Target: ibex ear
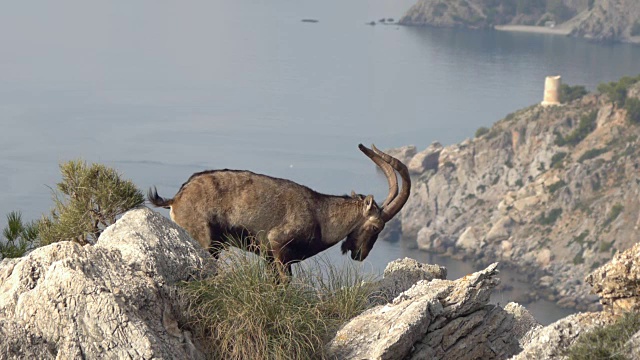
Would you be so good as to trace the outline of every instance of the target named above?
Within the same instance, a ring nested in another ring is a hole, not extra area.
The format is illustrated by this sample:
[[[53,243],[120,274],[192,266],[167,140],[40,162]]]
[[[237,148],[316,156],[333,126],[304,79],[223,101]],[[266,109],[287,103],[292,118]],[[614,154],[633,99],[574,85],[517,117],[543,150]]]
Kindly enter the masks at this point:
[[[357,196],[357,195],[353,189],[351,192],[351,196],[352,198],[356,198]]]
[[[375,204],[373,197],[373,195],[367,195],[364,200],[364,214],[368,216],[371,214],[372,210],[377,210],[377,206]]]

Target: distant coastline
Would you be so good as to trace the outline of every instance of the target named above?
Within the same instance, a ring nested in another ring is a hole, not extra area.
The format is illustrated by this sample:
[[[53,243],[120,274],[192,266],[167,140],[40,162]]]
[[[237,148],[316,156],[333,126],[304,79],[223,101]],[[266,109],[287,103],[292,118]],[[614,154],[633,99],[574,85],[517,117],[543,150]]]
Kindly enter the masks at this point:
[[[497,25],[493,28],[498,31],[517,32],[534,33],[556,35],[567,36],[571,33],[571,29],[568,28],[558,27],[534,26],[520,25]]]

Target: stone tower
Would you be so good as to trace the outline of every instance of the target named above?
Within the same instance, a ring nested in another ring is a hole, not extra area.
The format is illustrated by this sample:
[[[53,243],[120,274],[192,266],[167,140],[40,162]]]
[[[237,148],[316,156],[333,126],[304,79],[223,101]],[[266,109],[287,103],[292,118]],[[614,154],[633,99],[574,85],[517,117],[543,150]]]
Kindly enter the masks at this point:
[[[560,101],[559,94],[561,83],[561,76],[557,75],[558,76],[547,76],[545,80],[544,95],[541,105],[546,106],[556,105],[560,105]]]

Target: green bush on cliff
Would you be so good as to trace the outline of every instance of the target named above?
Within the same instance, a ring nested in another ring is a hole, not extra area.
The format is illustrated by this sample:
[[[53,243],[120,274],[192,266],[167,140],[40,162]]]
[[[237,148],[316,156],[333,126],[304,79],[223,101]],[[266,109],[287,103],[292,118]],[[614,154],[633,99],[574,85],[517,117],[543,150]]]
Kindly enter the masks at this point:
[[[558,146],[566,146],[564,145],[574,146],[576,145],[586,138],[590,133],[594,131],[596,127],[597,112],[598,111],[594,110],[590,112],[581,116],[579,123],[577,128],[575,129],[565,137],[557,131],[554,132],[556,138],[554,143]]]
[[[566,152],[558,152],[552,156],[550,167],[553,168],[561,168],[563,160],[566,158],[567,154]]]
[[[28,251],[38,246],[38,226],[37,222],[23,223],[21,213],[15,211],[7,214],[7,225],[3,230],[4,242],[0,241],[0,258],[14,258],[23,256]]]
[[[351,268],[338,270],[328,262],[320,268],[318,264],[310,269],[299,269],[289,283],[278,283],[279,278],[264,260],[252,254],[240,251],[224,251],[217,274],[204,280],[187,282],[180,290],[186,310],[186,322],[195,332],[196,337],[206,344],[208,357],[215,359],[322,359],[327,357],[323,351],[324,346],[334,335],[339,326],[368,307],[371,288],[360,273]]]
[[[579,99],[583,97],[588,93],[585,87],[580,85],[576,86],[572,86],[565,84],[561,84],[559,91],[559,99],[561,103],[568,103],[575,100]]]
[[[640,99],[630,98],[625,101],[625,105],[624,107],[627,112],[626,119],[631,123],[636,124],[640,124]]]
[[[627,99],[627,92],[630,86],[640,81],[640,74],[639,76],[633,77],[626,76],[621,78],[619,81],[615,82],[603,83],[599,84],[597,88],[600,93],[607,95],[610,100],[619,107],[623,107]]]
[[[613,324],[592,330],[581,334],[571,347],[564,354],[570,360],[605,359],[614,359],[618,360],[631,359],[628,349],[625,348],[625,344],[640,328],[640,313],[634,312],[629,312],[621,317]]]
[[[77,160],[67,162],[60,165],[60,169],[63,181],[57,184],[57,192],[53,191],[53,197],[55,204],[50,217],[44,217],[40,220],[39,229],[42,244],[47,244],[63,240],[71,240],[83,244],[90,242],[95,242],[104,229],[115,222],[117,216],[131,209],[143,205],[144,197],[131,181],[122,179],[115,170],[100,164],[87,165],[84,161]]]
[[[578,160],[578,162],[582,163],[584,161],[592,159],[602,154],[607,152],[609,150],[606,148],[594,148],[596,149],[591,149],[582,154]]]
[[[615,220],[617,219],[624,209],[624,206],[620,204],[615,204],[611,209],[611,210],[608,215],[603,224],[603,226],[607,226]]]
[[[486,127],[481,127],[477,129],[475,133],[475,137],[478,138],[488,133],[489,133],[490,130]]]
[[[562,213],[562,209],[560,208],[555,208],[551,210],[550,210],[548,214],[544,212],[539,215],[538,219],[538,223],[541,225],[553,225],[561,215]]]

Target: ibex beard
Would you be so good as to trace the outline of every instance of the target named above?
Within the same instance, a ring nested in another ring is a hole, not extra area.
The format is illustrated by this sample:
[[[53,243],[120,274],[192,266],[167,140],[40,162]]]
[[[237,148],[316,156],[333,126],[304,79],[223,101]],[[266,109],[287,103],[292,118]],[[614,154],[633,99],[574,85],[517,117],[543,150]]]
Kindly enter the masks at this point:
[[[381,151],[374,146],[370,149],[360,144],[359,149],[375,163],[386,176],[390,192],[380,207],[371,195],[334,196],[322,194],[292,181],[239,170],[211,170],[193,174],[172,199],[165,199],[159,196],[155,187],[149,189],[148,198],[154,206],[169,208],[172,220],[182,227],[216,258],[220,254],[220,245],[230,238],[235,238],[250,245],[250,249],[265,256],[267,260],[276,266],[282,276],[291,275],[291,265],[318,254],[344,239],[341,248],[343,254],[349,252],[353,260],[362,261],[368,256],[385,224],[399,212],[408,199],[411,185],[407,167],[397,159]],[[403,181],[400,192],[396,172]]]

